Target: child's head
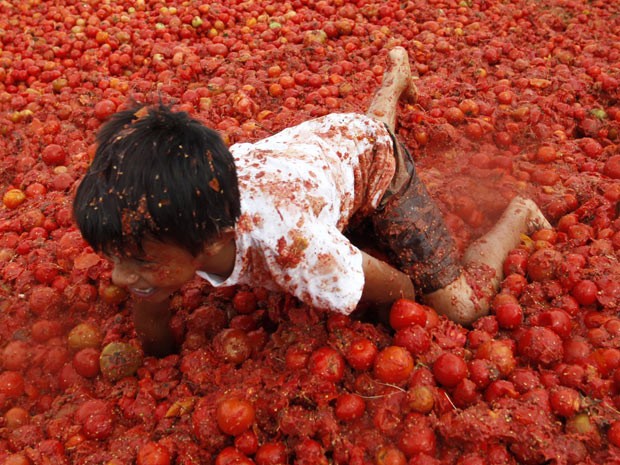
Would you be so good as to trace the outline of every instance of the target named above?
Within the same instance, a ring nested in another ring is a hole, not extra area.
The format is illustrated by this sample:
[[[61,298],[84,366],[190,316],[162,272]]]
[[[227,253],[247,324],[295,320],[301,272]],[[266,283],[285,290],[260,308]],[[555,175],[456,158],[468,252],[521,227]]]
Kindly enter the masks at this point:
[[[145,239],[169,242],[182,247],[193,255],[199,255],[205,244],[218,238],[222,230],[233,227],[240,212],[238,185],[234,161],[219,134],[183,112],[173,112],[163,104],[150,107],[139,106],[116,114],[102,127],[97,136],[97,150],[93,161],[77,190],[73,205],[76,221],[86,241],[97,251],[122,255],[140,253]]]

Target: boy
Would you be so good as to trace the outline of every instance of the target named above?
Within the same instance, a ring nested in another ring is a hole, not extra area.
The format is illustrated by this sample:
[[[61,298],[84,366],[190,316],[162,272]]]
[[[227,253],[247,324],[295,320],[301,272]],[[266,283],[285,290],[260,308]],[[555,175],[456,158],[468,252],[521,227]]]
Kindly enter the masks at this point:
[[[359,304],[385,310],[397,297],[415,298],[418,293],[427,304],[459,323],[469,324],[488,312],[490,298],[498,287],[506,254],[519,243],[520,234],[536,227],[550,226],[533,201],[515,198],[494,228],[465,252],[462,263],[457,260],[455,249],[439,211],[418,178],[410,155],[394,138],[398,99],[404,94],[415,95],[407,53],[401,46],[388,53],[388,68],[366,114],[335,114],[311,120],[252,144],[236,144],[227,149],[218,134],[183,113],[176,113],[163,106],[134,108],[115,115],[100,131],[95,159],[77,191],[74,206],[77,223],[88,243],[114,261],[113,282],[128,288],[136,298],[132,316],[146,352],[161,355],[174,350],[169,328],[169,296],[197,274],[215,286],[246,284],[287,291],[309,305],[350,314]],[[342,232],[363,224],[372,225],[376,240],[394,265],[389,264],[358,249]],[[474,291],[468,282],[467,268],[489,268],[493,274]]]

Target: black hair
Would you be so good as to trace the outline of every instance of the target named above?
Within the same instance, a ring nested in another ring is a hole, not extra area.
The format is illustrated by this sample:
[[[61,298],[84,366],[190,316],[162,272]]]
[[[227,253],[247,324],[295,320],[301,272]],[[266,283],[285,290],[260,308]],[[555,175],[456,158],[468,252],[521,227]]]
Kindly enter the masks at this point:
[[[115,114],[102,126],[97,135],[97,147],[93,162],[77,189],[73,204],[74,217],[84,238],[97,251],[107,253],[143,253],[143,240],[148,238],[175,243],[196,256],[210,240],[217,238],[223,228],[233,227],[240,214],[240,204],[237,177],[233,158],[219,134],[184,112],[175,112],[163,104],[150,106],[138,105]]]

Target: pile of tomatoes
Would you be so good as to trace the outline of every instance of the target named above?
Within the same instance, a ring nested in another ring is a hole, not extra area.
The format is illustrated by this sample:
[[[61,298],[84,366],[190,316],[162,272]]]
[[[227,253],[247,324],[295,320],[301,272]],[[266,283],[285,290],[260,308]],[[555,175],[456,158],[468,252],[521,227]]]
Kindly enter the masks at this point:
[[[462,465],[537,464],[584,465],[620,462],[620,225],[618,201],[620,197],[620,3],[603,0],[384,0],[197,1],[8,0],[0,3],[0,402],[0,463],[6,465],[51,464],[110,465],[250,465]],[[395,303],[388,322],[374,322],[306,307],[290,297],[255,288],[212,289],[197,278],[173,297],[173,329],[180,346],[178,354],[158,359],[143,354],[130,318],[131,299],[110,281],[111,266],[84,243],[72,220],[71,195],[93,156],[94,135],[103,121],[130,101],[164,101],[219,130],[228,144],[256,140],[301,121],[335,111],[364,112],[384,72],[386,51],[398,44],[408,49],[419,92],[418,102],[401,102],[397,134],[412,150],[421,176],[442,210],[460,250],[488,230],[514,195],[533,197],[554,226],[525,236],[504,262],[505,277],[488,315],[467,329],[445,319],[428,306],[402,299]]]

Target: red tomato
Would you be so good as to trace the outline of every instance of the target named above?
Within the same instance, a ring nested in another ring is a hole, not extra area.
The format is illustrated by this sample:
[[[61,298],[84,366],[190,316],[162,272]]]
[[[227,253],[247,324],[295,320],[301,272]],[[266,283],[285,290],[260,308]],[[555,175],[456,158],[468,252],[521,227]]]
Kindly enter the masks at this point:
[[[351,421],[360,418],[364,413],[366,409],[366,405],[364,400],[359,395],[350,393],[344,393],[339,396],[336,401],[335,414],[338,419],[345,421]]]
[[[4,395],[7,398],[15,398],[19,397],[24,393],[25,385],[23,376],[19,373],[14,371],[5,371],[0,374],[0,395]]]
[[[17,428],[30,422],[30,415],[27,410],[21,407],[13,407],[8,410],[4,415],[5,425],[9,430],[13,430]]]
[[[546,248],[538,250],[531,255],[528,261],[527,270],[528,276],[534,281],[543,281],[554,278],[558,266],[562,260],[562,256],[560,252],[554,249]]]
[[[235,437],[234,442],[235,448],[244,454],[250,456],[255,454],[258,449],[259,445],[257,435],[251,430],[246,430]]]
[[[226,447],[217,454],[214,465],[248,465],[252,463],[248,459],[242,452],[233,447]]]
[[[550,406],[554,414],[563,417],[571,417],[581,409],[581,396],[578,391],[569,387],[564,387],[560,386],[551,390],[549,396]]]
[[[280,442],[266,442],[259,447],[254,457],[256,465],[279,465],[288,463],[286,448],[284,444]]]
[[[419,426],[410,427],[405,429],[398,442],[399,449],[408,457],[413,457],[419,454],[426,454],[432,456],[435,454],[437,444],[437,440],[435,432],[431,427],[421,425]]]
[[[94,378],[99,374],[100,368],[100,356],[101,352],[97,349],[93,348],[84,348],[74,354],[72,362],[73,366],[78,374],[86,378]]]
[[[573,322],[572,319],[568,313],[561,309],[551,309],[541,313],[534,321],[539,325],[545,326],[551,329],[558,334],[561,338],[566,339],[571,335]]]
[[[423,306],[411,300],[402,298],[395,301],[390,308],[389,321],[390,325],[394,330],[398,330],[414,324],[424,327],[427,321],[426,312]]]
[[[371,341],[365,338],[358,338],[352,342],[346,352],[345,356],[348,363],[351,367],[359,371],[364,371],[371,368],[377,355],[378,350],[375,344]]]
[[[113,101],[105,99],[106,100],[101,100],[96,103],[94,107],[94,114],[97,119],[103,121],[109,118],[117,109],[117,105]]]
[[[292,347],[287,350],[285,357],[285,361],[286,367],[290,370],[298,370],[302,368],[306,367],[309,358],[309,354],[307,350],[296,347]]]
[[[375,465],[406,465],[407,461],[405,454],[397,448],[392,446],[386,446],[379,448],[375,455]]]
[[[48,165],[64,165],[66,158],[66,153],[65,148],[57,144],[49,144],[42,150],[41,155],[42,160]]]
[[[238,291],[233,298],[233,306],[237,313],[243,314],[247,314],[251,313],[255,311],[257,307],[257,301],[256,297],[254,293],[250,291]]]
[[[523,311],[520,304],[512,303],[507,303],[505,304],[499,305],[493,309],[499,326],[504,329],[514,329],[520,326],[523,321]]]
[[[252,348],[250,340],[246,332],[240,329],[234,328],[226,328],[219,332],[213,339],[213,345],[218,356],[224,361],[235,364],[241,364],[251,356],[252,352]]]
[[[584,305],[591,305],[597,302],[598,287],[592,280],[584,279],[575,284],[575,285],[571,291],[571,295],[576,299],[579,304]]]
[[[431,348],[431,335],[426,329],[418,325],[410,325],[399,330],[394,334],[393,341],[394,345],[406,348],[413,356],[419,356],[424,354]]]
[[[455,354],[448,352],[444,352],[434,362],[432,369],[435,379],[442,385],[448,387],[455,387],[459,382],[467,377],[468,373],[467,365],[463,358]]]
[[[236,436],[246,431],[254,423],[255,417],[255,410],[253,404],[246,400],[235,397],[230,397],[222,400],[217,404],[216,416],[217,424],[221,431],[232,436]]]
[[[112,434],[113,428],[113,418],[112,410],[107,402],[99,399],[86,400],[76,411],[75,418],[82,426],[82,432],[87,438],[100,440],[107,439]]]
[[[32,338],[36,341],[40,343],[46,342],[52,338],[60,336],[62,332],[62,328],[61,324],[57,321],[41,319],[34,322],[31,328],[31,332]]]
[[[316,350],[310,355],[309,362],[309,368],[312,373],[328,381],[337,382],[343,378],[344,374],[345,362],[343,357],[339,352],[332,348],[327,346],[323,346]]]
[[[607,431],[607,438],[614,446],[619,447],[620,447],[620,421],[614,421],[609,427]]]
[[[530,327],[520,337],[517,343],[518,353],[527,361],[545,366],[550,365],[563,359],[563,347],[561,338],[554,332],[550,329],[545,327]]]
[[[20,371],[27,368],[31,355],[31,348],[29,344],[24,341],[17,340],[13,341],[10,341],[4,348],[1,353],[1,358],[2,366],[5,370],[16,371]]]
[[[137,457],[137,465],[171,465],[171,455],[168,449],[161,444],[154,442],[148,442],[139,449]]]
[[[406,381],[412,373],[414,366],[413,356],[404,348],[397,346],[389,346],[378,353],[374,363],[374,374],[380,381],[397,384]]]
[[[452,402],[459,408],[465,408],[478,402],[481,396],[476,383],[470,379],[465,378],[456,385],[452,393]]]

